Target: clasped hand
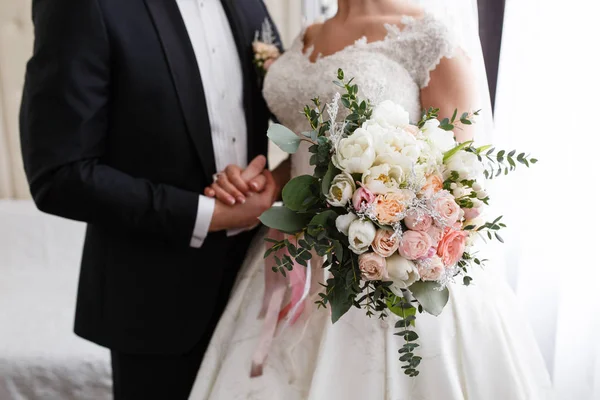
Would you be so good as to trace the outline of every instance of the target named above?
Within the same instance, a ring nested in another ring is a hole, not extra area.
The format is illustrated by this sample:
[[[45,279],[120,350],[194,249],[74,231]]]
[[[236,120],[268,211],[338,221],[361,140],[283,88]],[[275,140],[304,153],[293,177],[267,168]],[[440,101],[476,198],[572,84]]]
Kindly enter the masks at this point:
[[[204,194],[208,197],[216,198],[215,208],[209,231],[215,231],[253,227],[258,223],[258,217],[265,211],[271,207],[277,196],[277,186],[271,172],[266,169],[266,158],[261,155],[254,159],[245,170],[235,165],[230,165],[222,172],[218,174],[213,184],[205,189]]]

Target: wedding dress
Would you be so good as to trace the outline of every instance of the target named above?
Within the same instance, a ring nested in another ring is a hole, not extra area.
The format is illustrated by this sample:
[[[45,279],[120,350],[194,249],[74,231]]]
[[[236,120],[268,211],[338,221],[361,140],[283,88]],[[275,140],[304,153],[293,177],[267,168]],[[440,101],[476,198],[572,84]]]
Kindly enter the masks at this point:
[[[301,318],[277,335],[271,346],[262,377],[250,378],[251,360],[257,347],[263,321],[259,317],[264,289],[264,243],[259,236],[250,250],[229,303],[207,352],[191,396],[192,400],[232,400],[236,399],[285,400],[537,400],[552,399],[550,380],[545,366],[527,322],[520,317],[518,304],[504,280],[487,271],[473,272],[474,282],[469,288],[456,283],[450,287],[450,302],[440,317],[423,314],[418,316],[416,330],[420,337],[419,355],[423,357],[418,378],[404,376],[398,352],[402,345],[402,338],[395,336],[394,317],[385,322],[365,316],[365,311],[353,308],[336,325],[331,324],[329,310],[316,308],[317,293],[310,294]],[[428,85],[430,73],[443,57],[453,57],[459,46],[448,28],[432,15],[417,20],[406,18],[404,27],[388,26],[388,35],[384,41],[368,43],[363,39],[335,54],[319,58],[313,64],[303,50],[303,32],[292,46],[269,70],[264,85],[264,95],[271,109],[282,124],[297,132],[308,130],[307,122],[299,111],[317,94],[325,102],[333,98],[337,87],[332,84],[338,68],[343,68],[347,77],[354,77],[360,91],[358,95],[375,103],[389,99],[404,106],[414,122],[420,119],[420,90]],[[305,145],[292,158],[292,176],[313,173]],[[313,273],[322,280],[324,272],[316,269]]]

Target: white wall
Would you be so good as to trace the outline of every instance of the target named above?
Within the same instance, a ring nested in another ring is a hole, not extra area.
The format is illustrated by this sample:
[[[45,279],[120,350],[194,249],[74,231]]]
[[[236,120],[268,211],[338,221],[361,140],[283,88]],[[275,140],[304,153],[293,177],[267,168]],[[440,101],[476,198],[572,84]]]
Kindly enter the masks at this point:
[[[29,0],[0,0],[0,198],[10,197],[25,198],[30,196],[25,179],[21,161],[18,128],[18,115],[25,68],[25,64],[31,53],[33,42],[33,34],[30,14],[31,8]]]

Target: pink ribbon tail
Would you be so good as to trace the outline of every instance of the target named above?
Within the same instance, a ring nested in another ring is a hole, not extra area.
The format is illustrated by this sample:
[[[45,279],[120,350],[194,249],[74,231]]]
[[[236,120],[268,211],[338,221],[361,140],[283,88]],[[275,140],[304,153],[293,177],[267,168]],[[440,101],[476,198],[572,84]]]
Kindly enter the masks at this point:
[[[293,324],[304,311],[304,302],[310,289],[310,278],[307,279],[307,269],[295,262],[293,269],[287,273],[285,278],[281,273],[272,271],[272,267],[276,265],[275,256],[282,258],[284,254],[289,256],[289,252],[285,248],[269,255],[265,261],[265,292],[259,318],[264,317],[263,327],[260,335],[259,342],[252,359],[251,377],[261,376],[266,359],[277,329],[278,322],[287,317],[286,326]],[[284,239],[286,235],[272,228],[266,236],[279,241]],[[291,296],[290,303],[282,309],[284,299],[289,284],[291,288]],[[268,243],[267,248],[272,247],[273,243]]]

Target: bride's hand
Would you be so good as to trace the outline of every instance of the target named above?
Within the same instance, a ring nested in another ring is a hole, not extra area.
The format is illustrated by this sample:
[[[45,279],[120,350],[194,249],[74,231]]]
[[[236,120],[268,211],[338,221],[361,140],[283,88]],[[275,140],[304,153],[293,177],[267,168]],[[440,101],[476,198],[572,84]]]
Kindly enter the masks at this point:
[[[254,192],[261,192],[264,188],[267,180],[263,174],[266,166],[266,158],[261,155],[253,159],[245,170],[236,165],[228,165],[225,170],[217,175],[216,179],[211,186],[205,189],[204,194],[208,197],[214,197],[226,204],[233,205],[237,203],[242,204],[246,203],[246,198]]]

